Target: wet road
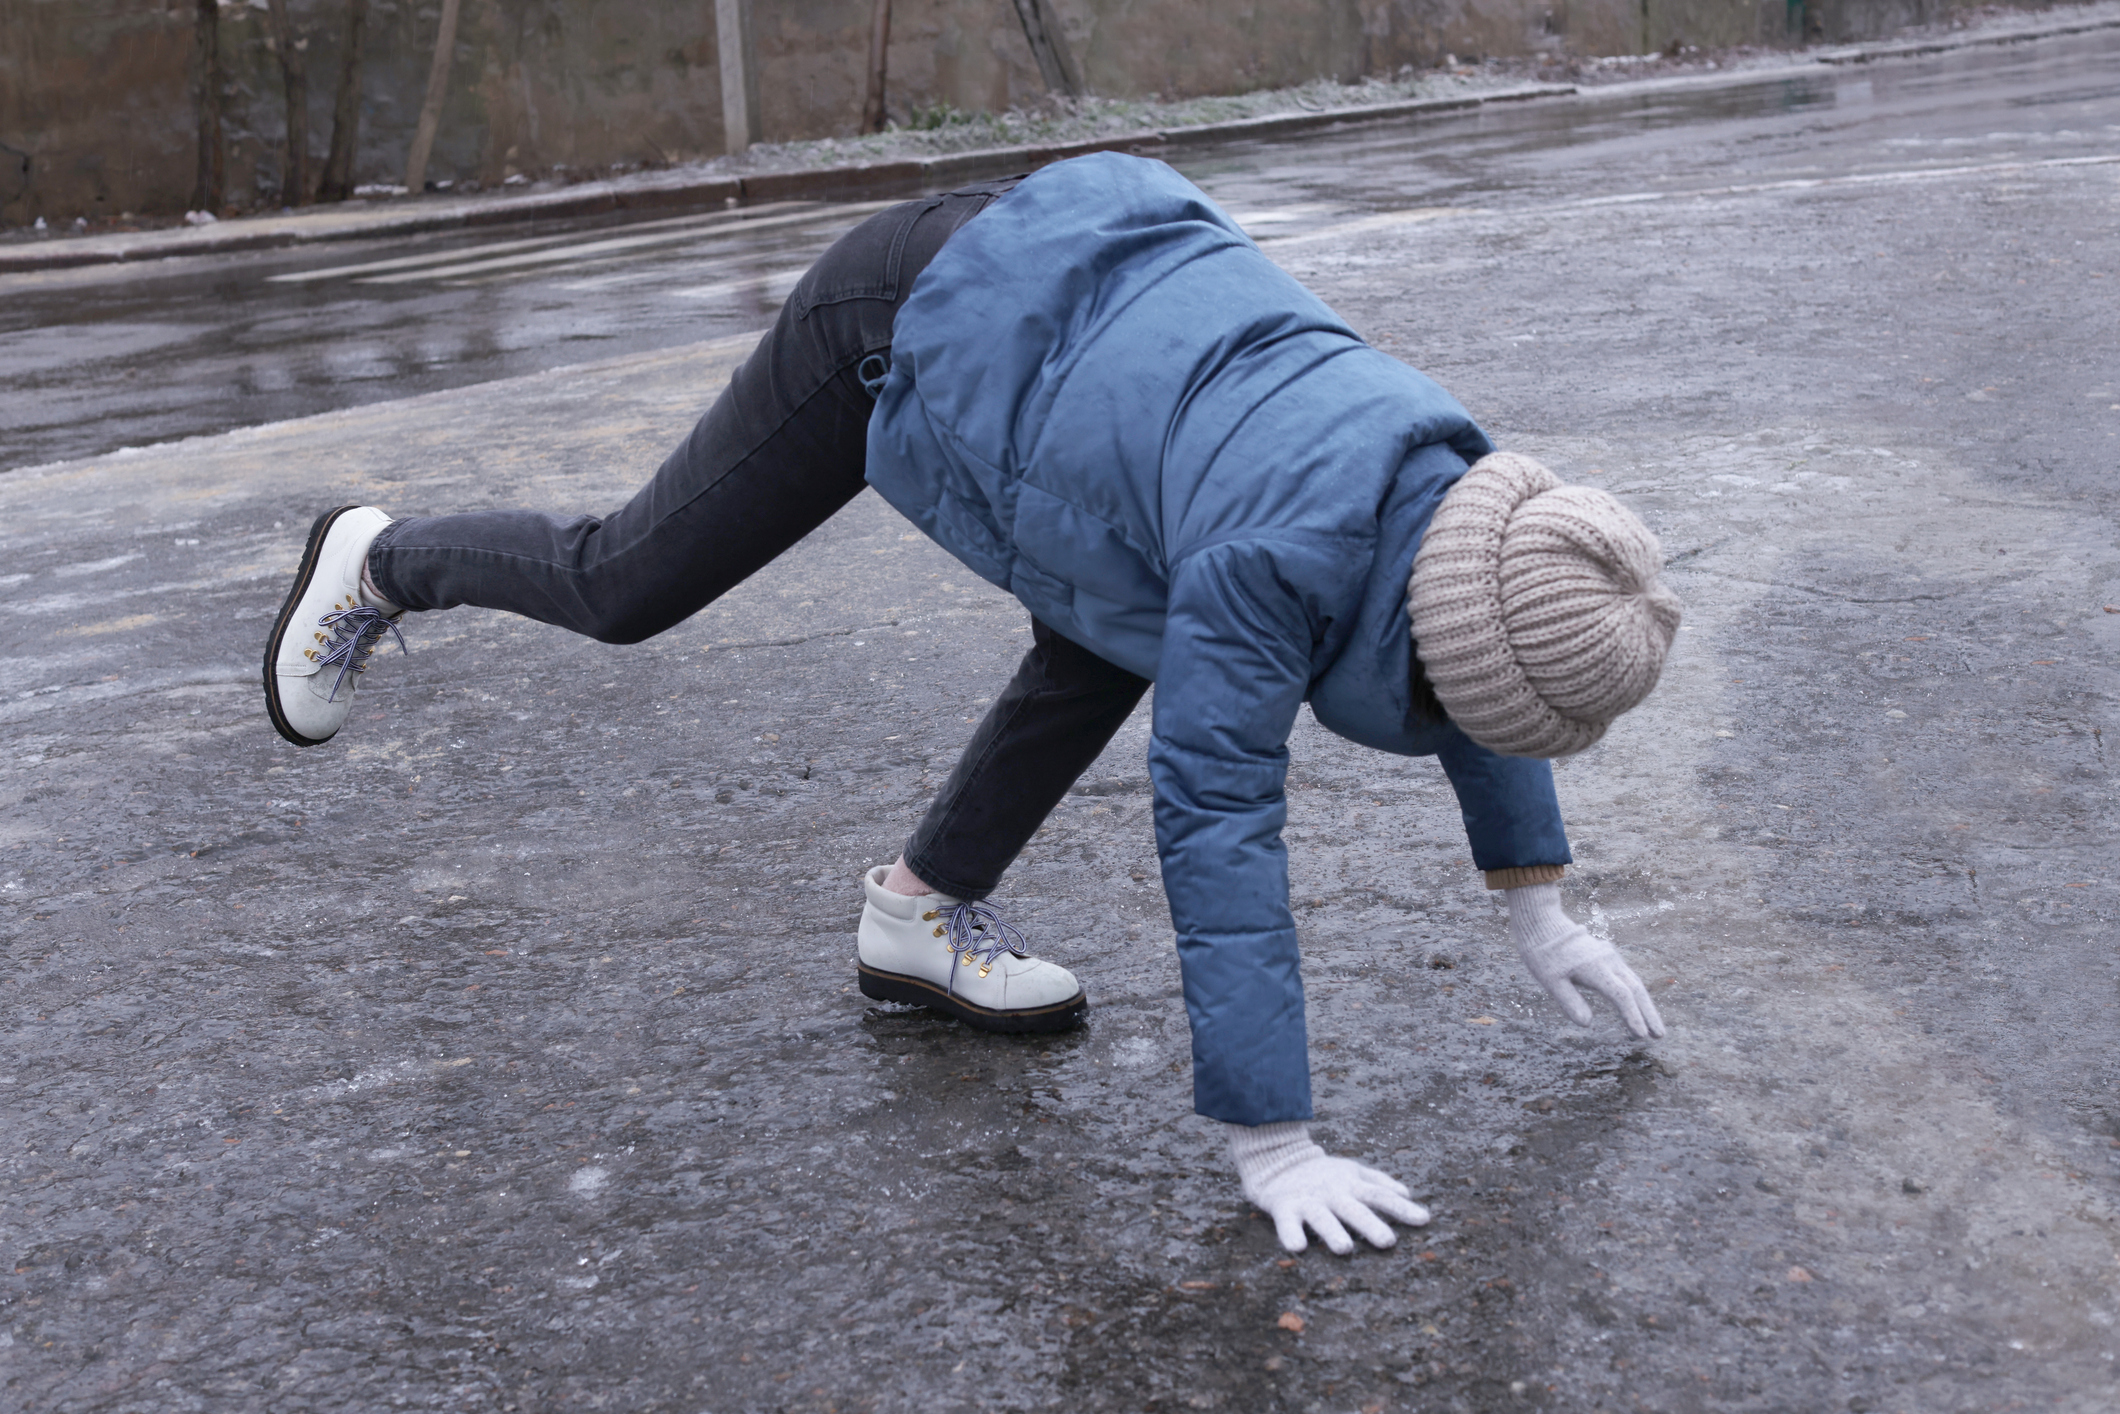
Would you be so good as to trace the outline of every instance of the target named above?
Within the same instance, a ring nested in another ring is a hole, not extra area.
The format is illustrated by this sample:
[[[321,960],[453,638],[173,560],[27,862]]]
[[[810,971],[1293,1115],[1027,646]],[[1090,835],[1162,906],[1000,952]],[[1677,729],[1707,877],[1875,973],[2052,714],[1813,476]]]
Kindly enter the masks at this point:
[[[1470,123],[1462,166],[1412,158],[1436,128],[1234,153],[1195,167],[1291,267],[1376,341],[1440,377],[1504,443],[1623,495],[1662,535],[1688,622],[1658,694],[1558,778],[1579,862],[1563,896],[1650,979],[1672,1034],[1652,1048],[1564,1024],[1511,957],[1437,772],[1299,729],[1288,824],[1323,1139],[1406,1176],[1437,1218],[1383,1255],[1280,1254],[1188,1106],[1184,1017],[1155,874],[1138,716],[1013,870],[999,901],[1091,989],[1091,1024],[1066,1038],[1008,1041],[859,1000],[847,964],[859,868],[891,856],[1023,645],[1023,615],[866,496],[738,593],[648,645],[613,650],[481,611],[418,618],[333,747],[299,754],[272,737],[256,701],[255,656],[309,516],[346,498],[398,508],[609,505],[654,464],[745,347],[733,337],[1,478],[0,722],[0,1406],[60,1410],[1592,1410],[2107,1411],[2120,1402],[2120,979],[2111,748],[2120,630],[2120,172],[2106,49],[2077,40],[1782,89],[1625,99],[1562,147]],[[1404,164],[1402,196],[1325,197],[1335,161],[1365,180]],[[420,291],[409,282],[351,300],[517,299],[513,283]]]
[[[0,277],[0,470],[89,455],[763,328],[807,262],[873,205],[784,203],[626,225],[578,223],[153,265]],[[1825,71],[1732,86],[1611,93],[1177,156],[1178,165],[1265,239],[1481,209],[1532,211],[1590,200],[1631,200],[1735,182],[1899,177],[1944,166],[2064,159],[2112,151],[2120,130],[2120,43],[2107,34],[1905,64]]]

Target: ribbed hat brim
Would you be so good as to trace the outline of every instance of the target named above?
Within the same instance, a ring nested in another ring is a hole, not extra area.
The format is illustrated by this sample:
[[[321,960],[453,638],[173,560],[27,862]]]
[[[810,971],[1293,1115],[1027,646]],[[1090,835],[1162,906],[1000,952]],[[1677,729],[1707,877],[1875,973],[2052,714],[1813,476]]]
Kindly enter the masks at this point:
[[[1417,652],[1438,698],[1454,722],[1473,740],[1501,754],[1544,757],[1572,754],[1597,743],[1615,717],[1638,703],[1654,685],[1678,624],[1678,601],[1655,579],[1661,556],[1653,533],[1613,498],[1593,488],[1565,487],[1552,472],[1530,457],[1498,452],[1483,458],[1448,492],[1418,550],[1409,589],[1409,615]]]

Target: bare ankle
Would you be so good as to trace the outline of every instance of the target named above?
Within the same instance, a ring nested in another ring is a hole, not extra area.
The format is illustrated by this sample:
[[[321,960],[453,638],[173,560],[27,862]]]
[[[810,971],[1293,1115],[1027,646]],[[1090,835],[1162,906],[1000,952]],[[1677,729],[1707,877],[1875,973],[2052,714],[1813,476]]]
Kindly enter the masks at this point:
[[[919,896],[938,892],[923,881],[909,869],[901,855],[894,864],[883,884],[886,891],[907,896]]]

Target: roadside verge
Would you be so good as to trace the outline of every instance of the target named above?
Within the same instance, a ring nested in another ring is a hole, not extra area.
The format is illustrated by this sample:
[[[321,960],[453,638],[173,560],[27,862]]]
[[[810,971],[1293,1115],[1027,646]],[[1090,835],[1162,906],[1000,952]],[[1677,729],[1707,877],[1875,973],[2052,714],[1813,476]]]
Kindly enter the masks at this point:
[[[744,172],[677,168],[513,193],[350,202],[190,227],[53,238],[32,243],[0,244],[0,274],[21,273],[573,219],[629,212],[644,213],[763,202],[910,196],[1105,150],[1158,155],[1204,145],[1281,137],[1337,127],[1461,112],[1486,106],[1657,88],[1750,83],[1773,77],[2119,29],[2120,17],[2102,4],[2068,18],[1792,55],[1787,62],[1600,85],[1542,84],[1109,133],[1079,140],[1002,146],[856,162]]]

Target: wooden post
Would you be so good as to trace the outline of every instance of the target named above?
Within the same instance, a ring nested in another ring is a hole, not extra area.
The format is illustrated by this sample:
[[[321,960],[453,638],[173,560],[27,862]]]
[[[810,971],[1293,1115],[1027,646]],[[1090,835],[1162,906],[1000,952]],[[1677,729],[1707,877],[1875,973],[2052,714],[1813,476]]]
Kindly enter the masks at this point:
[[[345,44],[335,98],[332,134],[318,191],[321,200],[342,201],[352,197],[354,163],[360,115],[360,91],[366,17],[368,0],[348,0]]]
[[[443,0],[439,33],[429,74],[425,98],[407,163],[405,185],[410,193],[416,197],[424,191],[426,167],[436,133],[446,93],[461,0]]]
[[[866,95],[863,118],[862,131],[872,133],[882,132],[887,125],[886,98],[887,56],[891,16],[891,0],[873,0],[873,8]]]
[[[1048,90],[1072,97],[1081,97],[1084,91],[1080,75],[1049,0],[1014,0],[1028,42]]]
[[[761,127],[755,38],[751,0],[716,0],[717,44],[722,90],[722,102],[725,130],[725,149],[729,155],[740,155],[761,138]]]
[[[305,43],[297,37],[289,14],[287,0],[267,0],[274,30],[275,45],[282,70],[286,112],[286,155],[282,180],[283,205],[299,207],[307,203],[309,190],[306,68],[303,50]]]
[[[222,73],[218,49],[218,0],[196,0],[196,33],[198,68],[198,138],[196,174],[191,208],[211,214],[216,213],[224,201],[225,161],[222,128]]]

